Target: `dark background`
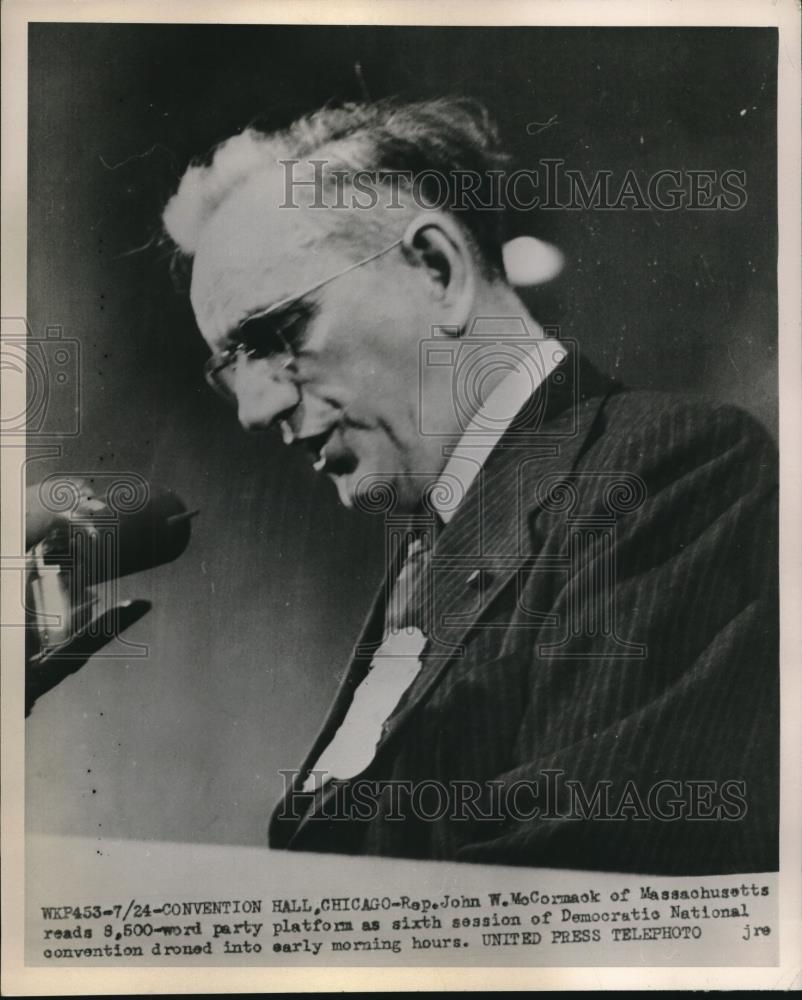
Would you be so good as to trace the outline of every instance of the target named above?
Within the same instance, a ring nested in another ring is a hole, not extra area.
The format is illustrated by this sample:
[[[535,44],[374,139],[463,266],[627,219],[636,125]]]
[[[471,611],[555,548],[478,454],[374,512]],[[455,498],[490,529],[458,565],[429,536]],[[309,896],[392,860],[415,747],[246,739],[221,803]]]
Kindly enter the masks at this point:
[[[776,32],[768,29],[545,29],[90,25],[33,24],[29,35],[29,321],[35,337],[57,324],[80,351],[81,434],[59,442],[60,455],[29,460],[31,482],[57,470],[83,474],[132,470],[178,491],[200,513],[188,553],[175,563],[121,581],[121,596],[149,598],[155,607],[127,636],[149,647],[146,657],[97,658],[41,699],[27,723],[27,819],[30,830],[103,836],[262,844],[270,806],[282,788],[276,769],[297,766],[317,729],[381,574],[382,524],[339,507],[333,488],[267,436],[247,437],[206,388],[199,370],[206,355],[184,293],[170,276],[169,251],[160,241],[160,212],[190,158],[254,121],[275,128],[331,100],[469,94],[485,100],[522,167],[553,156],[588,175],[610,169],[619,180],[631,168],[644,183],[658,169],[746,170],[748,202],[740,211],[542,211],[516,215],[514,231],[533,232],[561,246],[569,265],[559,279],[527,300],[536,318],[579,340],[596,363],[634,385],[705,393],[745,406],[776,432]],[[46,429],[72,418],[67,396],[52,396]],[[533,136],[536,126],[556,115],[555,124]],[[55,442],[44,434],[30,445]]]

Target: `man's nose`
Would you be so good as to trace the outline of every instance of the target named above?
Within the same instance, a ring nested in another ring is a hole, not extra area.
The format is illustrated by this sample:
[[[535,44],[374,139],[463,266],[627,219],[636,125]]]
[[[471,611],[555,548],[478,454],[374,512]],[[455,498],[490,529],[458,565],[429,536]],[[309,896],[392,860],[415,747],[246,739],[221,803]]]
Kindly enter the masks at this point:
[[[276,378],[273,374],[259,369],[264,366],[248,365],[238,367],[235,387],[238,409],[238,418],[241,425],[245,430],[253,430],[266,429],[272,426],[279,420],[288,416],[298,405],[300,397],[297,387],[287,379]]]

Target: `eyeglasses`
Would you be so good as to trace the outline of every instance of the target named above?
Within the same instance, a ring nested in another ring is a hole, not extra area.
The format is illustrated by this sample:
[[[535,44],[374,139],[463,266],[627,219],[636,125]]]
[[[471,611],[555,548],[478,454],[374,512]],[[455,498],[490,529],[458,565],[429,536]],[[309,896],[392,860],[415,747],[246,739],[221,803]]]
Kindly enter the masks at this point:
[[[236,405],[236,368],[243,358],[266,361],[273,377],[292,368],[297,358],[295,346],[299,339],[298,332],[311,311],[302,305],[302,300],[340,277],[388,253],[404,241],[399,238],[383,249],[350,265],[299,293],[285,298],[245,318],[237,327],[229,346],[211,356],[204,365],[204,376],[208,384],[225,400]]]

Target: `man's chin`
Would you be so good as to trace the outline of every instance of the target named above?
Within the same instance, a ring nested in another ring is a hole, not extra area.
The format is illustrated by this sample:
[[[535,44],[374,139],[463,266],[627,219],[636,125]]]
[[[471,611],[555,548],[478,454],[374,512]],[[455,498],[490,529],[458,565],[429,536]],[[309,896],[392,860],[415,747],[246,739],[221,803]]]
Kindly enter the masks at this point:
[[[340,501],[346,508],[355,508],[370,513],[400,512],[408,507],[409,501],[395,479],[376,473],[366,473],[357,469],[351,472],[330,476],[337,490]]]
[[[352,471],[330,476],[338,493],[339,499],[343,506],[372,512],[392,506],[393,488],[391,484],[375,475],[366,475],[356,469]]]

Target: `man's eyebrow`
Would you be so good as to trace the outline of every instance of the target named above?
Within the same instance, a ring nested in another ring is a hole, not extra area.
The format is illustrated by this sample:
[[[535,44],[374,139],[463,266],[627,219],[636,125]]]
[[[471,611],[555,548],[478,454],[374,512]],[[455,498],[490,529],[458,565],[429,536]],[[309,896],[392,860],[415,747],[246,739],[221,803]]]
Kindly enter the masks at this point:
[[[236,329],[240,330],[250,323],[262,320],[279,322],[284,319],[297,315],[304,317],[310,316],[314,310],[313,304],[304,301],[305,296],[301,295],[291,298],[281,299],[269,306],[257,309],[245,316],[238,324]]]

